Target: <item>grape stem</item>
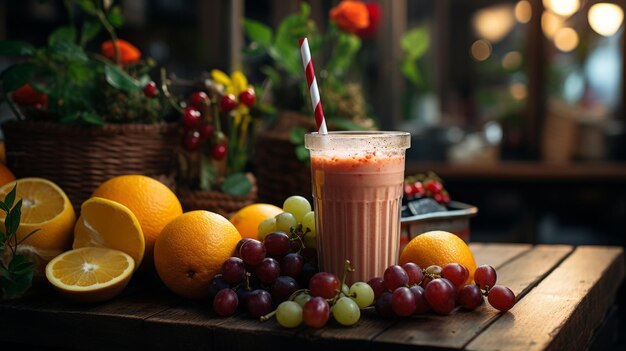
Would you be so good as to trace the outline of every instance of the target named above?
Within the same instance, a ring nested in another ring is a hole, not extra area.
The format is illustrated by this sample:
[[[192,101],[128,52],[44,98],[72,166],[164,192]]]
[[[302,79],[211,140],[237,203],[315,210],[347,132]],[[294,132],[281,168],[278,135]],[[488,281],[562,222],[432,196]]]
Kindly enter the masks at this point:
[[[273,311],[265,315],[260,317],[260,321],[263,322],[268,320],[272,318],[276,315],[277,311],[278,310],[273,310]]]
[[[331,302],[331,307],[338,300],[341,293],[347,277],[348,272],[354,272],[355,270],[352,266],[350,261],[346,259],[345,261],[343,275],[342,274],[342,279],[340,284],[340,288],[337,292],[335,296],[330,300]]]

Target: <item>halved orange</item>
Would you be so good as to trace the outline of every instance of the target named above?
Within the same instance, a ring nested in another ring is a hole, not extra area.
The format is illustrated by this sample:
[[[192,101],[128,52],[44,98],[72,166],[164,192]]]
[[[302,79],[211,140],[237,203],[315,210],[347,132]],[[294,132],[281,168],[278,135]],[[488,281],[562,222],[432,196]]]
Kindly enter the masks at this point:
[[[90,302],[98,302],[108,300],[119,294],[126,286],[130,280],[135,266],[133,258],[121,251],[106,248],[94,247],[86,247],[68,251],[58,256],[48,263],[46,267],[46,276],[49,281],[61,294],[77,301]]]
[[[104,247],[122,251],[129,255],[134,259],[136,269],[140,265],[144,256],[145,247],[144,236],[140,225],[135,215],[125,206],[117,202],[98,197],[94,197],[82,203],[81,210],[81,214],[74,228],[74,238],[73,249],[85,247]]]
[[[17,185],[15,204],[22,199],[21,220],[17,233],[18,242],[34,230],[39,229],[39,231],[27,239],[20,245],[21,249],[32,253],[39,257],[46,263],[65,250],[70,246],[74,224],[76,219],[74,210],[66,194],[54,182],[41,178],[22,178],[0,187],[0,198],[5,199],[6,195]],[[0,222],[4,231],[5,214],[0,210]]]

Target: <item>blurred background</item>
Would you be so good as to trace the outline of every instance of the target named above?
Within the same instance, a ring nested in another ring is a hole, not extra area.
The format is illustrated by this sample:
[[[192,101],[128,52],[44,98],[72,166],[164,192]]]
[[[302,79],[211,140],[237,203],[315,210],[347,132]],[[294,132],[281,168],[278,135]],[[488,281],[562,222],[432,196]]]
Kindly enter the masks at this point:
[[[472,0],[381,0],[369,1],[371,22],[369,30],[359,34],[361,42],[344,78],[354,84],[361,112],[381,129],[406,130],[412,133],[412,147],[408,152],[407,174],[433,170],[442,177],[453,199],[477,206],[480,212],[471,222],[472,240],[478,241],[624,245],[626,240],[626,118],[624,114],[624,1],[542,0]],[[242,69],[257,86],[264,86],[273,60],[258,50],[253,28],[244,28],[244,19],[265,25],[278,33],[288,15],[300,13],[303,2],[310,11],[310,20],[320,32],[329,25],[329,10],[340,1],[218,0],[208,1],[120,0],[125,24],[119,34],[178,77],[190,78],[215,68],[227,71]],[[0,1],[0,40],[25,40],[37,45],[44,45],[50,32],[68,19],[61,1]],[[320,80],[327,76],[323,50],[314,59]],[[293,99],[275,89],[270,102],[279,107]],[[12,63],[0,58],[0,70]]]

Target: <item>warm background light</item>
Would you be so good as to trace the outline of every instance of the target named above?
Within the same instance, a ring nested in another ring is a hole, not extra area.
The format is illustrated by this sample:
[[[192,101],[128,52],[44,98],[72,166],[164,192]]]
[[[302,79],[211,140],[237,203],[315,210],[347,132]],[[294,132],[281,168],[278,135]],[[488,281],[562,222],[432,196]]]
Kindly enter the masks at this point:
[[[605,3],[597,3],[590,7],[588,14],[588,20],[592,29],[599,34],[603,36],[612,36],[617,32],[623,21],[624,15],[622,8],[615,4]]]
[[[521,0],[516,4],[514,14],[515,12],[515,17],[519,23],[527,23],[531,20],[532,16],[532,10],[530,2],[526,0]]]
[[[474,59],[478,61],[485,61],[490,57],[492,50],[491,44],[487,41],[482,39],[474,42],[471,47],[471,53]]]
[[[506,5],[500,5],[487,8],[476,12],[472,19],[474,29],[479,36],[492,42],[497,42],[504,38],[510,31],[515,24],[514,12],[512,6]]]
[[[542,31],[546,37],[552,39],[558,30],[564,26],[564,20],[560,17],[550,12],[543,12],[541,20]]]
[[[570,27],[566,27],[558,30],[554,37],[554,43],[556,47],[560,50],[564,52],[569,52],[575,49],[578,45],[579,41],[579,37],[576,31]]]
[[[522,100],[526,98],[527,96],[527,86],[523,83],[514,83],[510,85],[509,90],[510,93],[513,98],[517,100]]]
[[[522,56],[520,52],[514,51],[510,51],[512,52],[509,52],[504,56],[502,60],[502,67],[508,70],[513,70],[519,68],[522,62]]]
[[[544,7],[549,10],[558,15],[567,17],[573,14],[580,8],[580,4],[579,0],[543,0]]]

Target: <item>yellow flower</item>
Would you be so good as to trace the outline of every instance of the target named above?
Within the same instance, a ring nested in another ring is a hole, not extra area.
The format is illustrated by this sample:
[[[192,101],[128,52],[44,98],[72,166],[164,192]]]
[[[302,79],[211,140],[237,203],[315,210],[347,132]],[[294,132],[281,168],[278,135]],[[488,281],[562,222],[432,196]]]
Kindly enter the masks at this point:
[[[235,69],[229,77],[225,72],[214,68],[211,72],[211,78],[218,84],[224,86],[224,94],[233,94],[238,103],[236,108],[231,113],[235,128],[240,128],[239,138],[238,143],[240,148],[244,147],[248,132],[248,125],[252,122],[249,109],[245,104],[239,103],[239,95],[244,91],[250,88],[246,76],[240,71]]]

